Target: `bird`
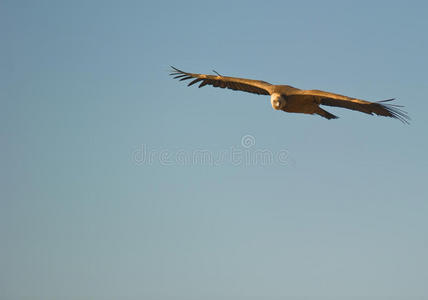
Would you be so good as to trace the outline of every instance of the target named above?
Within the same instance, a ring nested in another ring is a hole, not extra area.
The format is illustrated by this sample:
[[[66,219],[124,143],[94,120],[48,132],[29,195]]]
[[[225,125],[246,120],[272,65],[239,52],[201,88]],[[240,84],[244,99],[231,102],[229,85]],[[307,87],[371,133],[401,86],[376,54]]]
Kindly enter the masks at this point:
[[[343,108],[362,112],[368,114],[389,117],[397,119],[404,123],[409,124],[410,118],[407,113],[401,109],[403,105],[390,104],[395,98],[373,102],[319,90],[307,90],[299,89],[289,85],[274,85],[265,81],[234,77],[223,76],[213,70],[216,75],[201,74],[185,72],[170,65],[171,69],[170,75],[174,78],[183,81],[193,79],[188,85],[189,86],[200,82],[199,88],[208,85],[215,87],[224,88],[262,95],[270,95],[270,101],[273,109],[291,113],[315,114],[327,119],[337,119],[337,116],[323,109],[319,106],[330,106]]]

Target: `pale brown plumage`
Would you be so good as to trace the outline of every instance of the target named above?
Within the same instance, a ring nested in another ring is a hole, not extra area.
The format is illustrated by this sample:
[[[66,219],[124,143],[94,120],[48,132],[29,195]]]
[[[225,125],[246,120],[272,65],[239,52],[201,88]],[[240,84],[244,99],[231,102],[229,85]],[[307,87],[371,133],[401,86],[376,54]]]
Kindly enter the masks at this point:
[[[333,106],[345,108],[362,112],[369,114],[373,114],[395,118],[403,122],[408,124],[410,119],[406,112],[400,109],[402,106],[385,103],[395,99],[390,99],[376,102],[372,102],[318,90],[302,90],[286,85],[273,85],[264,81],[223,76],[219,74],[213,75],[198,74],[185,72],[171,66],[174,71],[170,74],[181,81],[193,79],[187,86],[200,82],[199,87],[207,85],[211,85],[215,87],[225,88],[263,95],[271,95],[271,102],[274,109],[283,111],[296,113],[317,114],[328,119],[334,119],[338,117],[320,108],[319,105]]]

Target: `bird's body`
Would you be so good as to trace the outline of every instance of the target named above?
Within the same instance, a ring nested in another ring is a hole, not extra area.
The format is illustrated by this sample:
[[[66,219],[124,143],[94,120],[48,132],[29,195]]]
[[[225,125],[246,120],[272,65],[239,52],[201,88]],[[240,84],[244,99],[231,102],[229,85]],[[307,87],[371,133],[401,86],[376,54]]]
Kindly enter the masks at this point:
[[[322,109],[319,105],[335,106],[363,112],[369,114],[373,114],[395,118],[405,123],[410,120],[406,112],[400,109],[401,106],[385,103],[395,99],[390,99],[376,102],[372,102],[318,90],[303,90],[287,85],[273,85],[264,81],[241,78],[222,76],[217,73],[217,75],[211,75],[191,73],[185,72],[173,67],[173,72],[170,74],[176,77],[173,78],[180,78],[180,81],[184,80],[193,79],[188,85],[189,86],[201,81],[199,88],[209,84],[215,87],[225,88],[263,95],[271,95],[271,104],[274,109],[292,113],[317,114],[328,119],[334,119],[338,117]]]

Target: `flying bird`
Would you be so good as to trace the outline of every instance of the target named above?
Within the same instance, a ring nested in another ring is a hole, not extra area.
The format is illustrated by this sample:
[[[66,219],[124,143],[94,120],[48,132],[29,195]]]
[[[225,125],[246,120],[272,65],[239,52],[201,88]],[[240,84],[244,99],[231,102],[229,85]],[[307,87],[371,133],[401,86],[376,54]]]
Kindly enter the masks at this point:
[[[271,104],[273,109],[293,113],[316,114],[327,119],[336,119],[338,117],[321,108],[319,105],[340,107],[358,111],[372,115],[391,117],[399,120],[408,125],[410,118],[406,112],[400,109],[401,105],[396,105],[387,103],[395,99],[390,99],[374,102],[364,100],[345,96],[338,94],[317,90],[303,90],[287,85],[273,85],[264,81],[249,79],[223,76],[215,71],[216,75],[210,75],[185,72],[176,68],[171,66],[172,70],[170,74],[181,81],[193,79],[187,86],[200,82],[199,88],[208,85],[215,87],[225,88],[247,92],[262,95],[270,95]]]

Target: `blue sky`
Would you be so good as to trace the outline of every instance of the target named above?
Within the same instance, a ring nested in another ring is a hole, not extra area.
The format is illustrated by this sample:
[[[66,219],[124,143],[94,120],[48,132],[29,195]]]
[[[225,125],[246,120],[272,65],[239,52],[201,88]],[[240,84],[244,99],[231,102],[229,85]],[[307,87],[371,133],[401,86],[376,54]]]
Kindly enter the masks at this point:
[[[301,2],[235,1],[197,2],[95,1],[2,1],[0,5],[0,30],[2,41],[0,60],[0,135],[1,139],[0,174],[0,299],[172,299],[428,299],[428,261],[427,122],[428,23],[426,2],[376,1]],[[413,118],[409,127],[398,121],[335,108],[327,109],[341,118],[329,121],[318,117],[273,111],[268,97],[211,88],[189,88],[168,76],[169,64],[191,72],[206,73],[214,69],[225,75],[245,77],[307,89],[319,89],[370,100],[378,100],[396,97]],[[273,159],[264,163],[230,160],[231,151],[245,154],[268,153]],[[193,158],[203,152],[211,158],[225,156],[216,164]],[[144,161],[143,152],[153,153],[153,162]],[[250,144],[242,145],[243,136],[249,138]],[[279,153],[286,153],[285,160],[278,161]]]

